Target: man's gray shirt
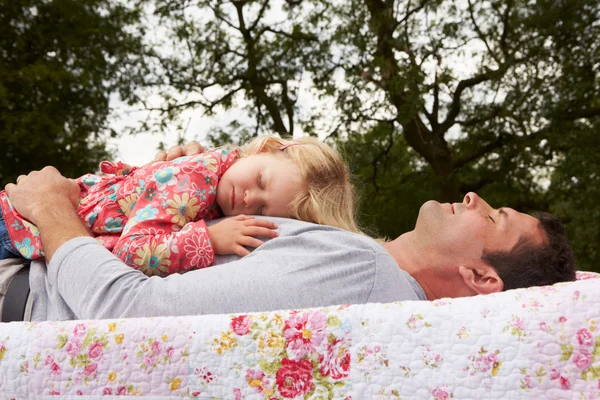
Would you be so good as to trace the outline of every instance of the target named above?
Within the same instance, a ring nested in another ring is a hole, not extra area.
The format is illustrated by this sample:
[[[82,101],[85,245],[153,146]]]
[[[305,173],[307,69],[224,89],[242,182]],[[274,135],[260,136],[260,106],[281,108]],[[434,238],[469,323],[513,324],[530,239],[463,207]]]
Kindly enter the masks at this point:
[[[252,312],[315,307],[334,305],[426,299],[423,290],[413,278],[399,267],[389,253],[372,239],[335,228],[288,219],[264,218],[277,223],[280,236],[267,242],[244,258],[233,256],[217,256],[214,266],[164,278],[148,277],[126,265],[92,238],[84,237],[71,240],[57,250],[48,266],[39,261],[32,263],[30,277],[31,293],[33,297],[32,321],[190,315]]]

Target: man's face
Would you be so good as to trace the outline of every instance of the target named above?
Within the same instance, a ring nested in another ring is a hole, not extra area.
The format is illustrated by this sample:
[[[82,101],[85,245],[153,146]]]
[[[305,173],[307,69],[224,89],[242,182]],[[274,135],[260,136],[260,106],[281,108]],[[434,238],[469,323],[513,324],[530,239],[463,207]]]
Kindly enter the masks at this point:
[[[418,234],[419,240],[431,251],[430,256],[436,258],[443,263],[450,263],[454,265],[478,265],[482,263],[481,258],[484,249],[489,252],[502,251],[510,251],[520,239],[527,237],[535,243],[542,243],[544,236],[538,225],[538,220],[532,216],[518,212],[513,209],[504,207],[497,209],[493,208],[475,193],[468,193],[462,203],[447,204],[441,204],[435,201],[428,201],[421,207],[414,231]]]

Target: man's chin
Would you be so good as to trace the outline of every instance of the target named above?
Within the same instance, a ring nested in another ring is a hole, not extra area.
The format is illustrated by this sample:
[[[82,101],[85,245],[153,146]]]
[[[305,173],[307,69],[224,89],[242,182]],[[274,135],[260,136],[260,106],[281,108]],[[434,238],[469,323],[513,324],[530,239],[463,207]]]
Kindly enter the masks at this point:
[[[440,208],[441,204],[438,202],[434,200],[430,200],[426,202],[420,207],[419,214],[419,218],[423,215],[424,215],[431,212],[438,212]]]
[[[431,200],[426,202],[420,207],[418,216],[415,225],[415,231],[419,226],[426,227],[433,224],[431,222],[438,220],[441,216],[441,204],[435,200]]]

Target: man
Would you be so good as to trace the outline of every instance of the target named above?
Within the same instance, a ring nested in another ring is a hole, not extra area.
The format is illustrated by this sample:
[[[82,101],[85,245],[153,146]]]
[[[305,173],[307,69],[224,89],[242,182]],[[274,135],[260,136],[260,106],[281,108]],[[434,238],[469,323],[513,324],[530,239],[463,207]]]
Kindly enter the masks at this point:
[[[18,178],[17,183],[5,186],[13,205],[23,216],[37,225],[40,230],[48,265],[33,261],[29,278],[31,314],[25,319],[39,320],[89,319],[146,316],[232,313],[325,306],[337,304],[421,300],[492,293],[515,287],[550,284],[574,279],[574,260],[562,228],[554,217],[544,216],[539,219],[507,208],[494,209],[474,193],[468,193],[462,203],[442,204],[430,200],[422,206],[415,229],[382,246],[369,238],[333,228],[287,219],[272,219],[279,227],[280,236],[266,242],[247,257],[227,256],[218,258],[215,266],[165,278],[150,278],[130,268],[91,238],[75,211],[79,193],[79,187],[50,166]],[[169,158],[202,151],[198,144],[171,149]]]

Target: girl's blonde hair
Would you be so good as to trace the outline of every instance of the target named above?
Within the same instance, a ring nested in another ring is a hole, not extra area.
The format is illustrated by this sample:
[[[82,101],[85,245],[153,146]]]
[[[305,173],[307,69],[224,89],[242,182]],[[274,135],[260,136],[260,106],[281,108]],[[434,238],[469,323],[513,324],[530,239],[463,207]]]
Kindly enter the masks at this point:
[[[291,204],[291,217],[304,221],[337,227],[352,232],[361,233],[356,221],[356,193],[352,184],[349,170],[341,155],[331,147],[315,138],[309,137],[294,139],[284,139],[272,136],[262,136],[254,139],[244,146],[242,152],[242,158],[267,152],[277,156],[282,155],[286,157],[296,165],[308,190],[298,194]]]

